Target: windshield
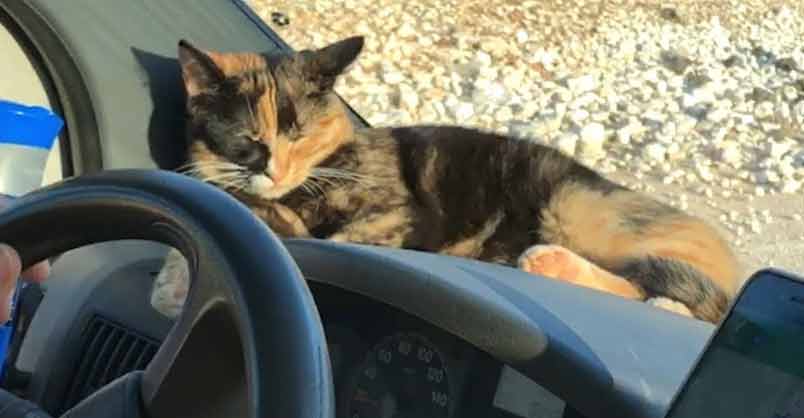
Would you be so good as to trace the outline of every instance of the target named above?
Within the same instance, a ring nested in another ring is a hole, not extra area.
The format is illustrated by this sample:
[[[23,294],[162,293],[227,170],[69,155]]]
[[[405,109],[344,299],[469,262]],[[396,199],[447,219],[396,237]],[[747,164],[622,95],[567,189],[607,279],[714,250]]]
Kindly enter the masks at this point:
[[[801,2],[786,0],[672,1],[411,1],[251,1],[254,10],[295,49],[321,47],[348,36],[365,35],[366,45],[353,68],[336,85],[337,92],[374,126],[422,123],[463,124],[526,137],[558,147],[620,182],[709,220],[723,230],[740,255],[746,273],[769,265],[804,272],[804,41],[804,7]]]

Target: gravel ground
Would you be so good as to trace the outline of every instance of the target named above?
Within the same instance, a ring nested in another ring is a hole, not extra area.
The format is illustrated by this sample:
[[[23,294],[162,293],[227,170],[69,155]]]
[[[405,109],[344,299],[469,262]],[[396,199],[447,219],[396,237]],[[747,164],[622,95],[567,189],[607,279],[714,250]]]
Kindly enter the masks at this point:
[[[742,255],[746,274],[770,265],[804,274],[804,25],[804,3],[796,0],[639,0],[542,0],[536,1],[490,0],[370,0],[280,1],[250,0],[256,11],[295,49],[319,47],[348,36],[365,35],[367,42],[362,56],[335,89],[374,126],[431,122],[469,125],[543,141],[561,149],[619,181],[654,194],[672,204],[703,216],[720,226]]]

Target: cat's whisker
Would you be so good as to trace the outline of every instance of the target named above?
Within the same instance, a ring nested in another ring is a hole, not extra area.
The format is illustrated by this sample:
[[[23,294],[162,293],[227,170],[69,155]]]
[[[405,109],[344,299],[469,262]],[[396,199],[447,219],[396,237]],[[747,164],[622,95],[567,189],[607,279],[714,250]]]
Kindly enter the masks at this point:
[[[241,171],[226,171],[224,172],[218,172],[217,174],[209,175],[203,175],[199,177],[201,179],[205,181],[212,181],[221,178],[221,179],[233,177],[245,177],[245,174]]]
[[[213,184],[222,184],[236,181],[243,180],[238,176],[226,176],[228,177],[220,176],[216,176],[212,178],[210,178],[202,179],[203,182]]]
[[[322,186],[316,182],[314,178],[308,178],[307,185],[314,191],[313,196],[319,195],[324,196],[325,192]]]
[[[219,184],[221,188],[228,189],[233,189],[236,191],[241,191],[248,185],[248,181],[243,178],[236,178]]]
[[[317,177],[322,178],[336,178],[354,181],[365,185],[370,184],[375,182],[377,178],[375,176],[371,176],[340,169],[326,168],[317,168],[313,170],[313,174]]]
[[[247,104],[247,108],[249,113],[250,121],[253,126],[257,126],[256,118],[254,113],[252,107],[250,100],[247,98],[245,98],[246,104]]]
[[[353,176],[336,174],[330,173],[317,173],[311,176],[319,180],[328,182],[328,183],[332,184],[332,180],[339,180],[353,182],[365,187],[371,187],[376,185],[374,179],[370,178],[365,178]]]
[[[216,167],[226,169],[237,169],[241,168],[237,164],[229,162],[223,161],[197,161],[188,163],[178,167],[175,171],[184,171],[191,170],[199,168]]]
[[[241,184],[236,186],[235,187],[235,192],[241,192],[247,188],[249,184],[248,180],[242,180]]]
[[[334,187],[339,185],[332,180],[328,178],[324,177],[311,176],[310,178],[315,181],[320,181]]]
[[[242,168],[234,164],[214,162],[215,163],[200,164],[196,164],[179,171],[181,173],[189,176],[198,177],[203,177],[205,172],[217,172],[221,174],[235,172],[239,172],[243,170]]]
[[[304,183],[303,182],[300,186],[306,193],[312,196],[315,196],[315,193],[308,184]]]

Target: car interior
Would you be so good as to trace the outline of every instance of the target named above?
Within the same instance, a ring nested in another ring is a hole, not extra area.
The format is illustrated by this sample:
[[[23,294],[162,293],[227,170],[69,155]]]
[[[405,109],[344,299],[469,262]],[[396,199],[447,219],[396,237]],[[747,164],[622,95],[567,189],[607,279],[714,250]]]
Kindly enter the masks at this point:
[[[282,244],[305,279],[324,330],[334,386],[334,411],[310,410],[306,415],[366,418],[400,415],[443,417],[620,417],[661,418],[714,328],[710,325],[639,303],[490,264],[421,252],[308,240],[285,240]],[[140,169],[172,170],[182,163],[183,95],[175,50],[179,39],[186,38],[212,49],[273,52],[291,49],[240,0],[140,0],[90,1],[0,0],[0,54],[5,58],[0,97],[50,107],[65,119],[65,127],[49,160],[43,185],[107,170]],[[52,258],[51,280],[27,287],[21,298],[19,319],[2,388],[37,405],[53,417],[63,415],[117,379],[151,366],[176,324],[149,305],[151,289],[169,245],[138,238],[116,240],[73,248]],[[224,392],[227,384],[215,362],[232,366],[235,382],[251,376],[240,363],[224,361],[230,324],[223,322],[200,343],[221,354],[193,363],[198,375],[183,388],[200,402],[207,390]],[[234,407],[195,414],[185,411],[172,416],[223,416]],[[286,353],[279,339],[268,346],[266,355]],[[266,305],[274,304],[275,294],[260,295]],[[244,399],[234,396],[220,402],[243,403]],[[356,112],[355,123],[366,123]],[[386,378],[376,379],[378,368]]]

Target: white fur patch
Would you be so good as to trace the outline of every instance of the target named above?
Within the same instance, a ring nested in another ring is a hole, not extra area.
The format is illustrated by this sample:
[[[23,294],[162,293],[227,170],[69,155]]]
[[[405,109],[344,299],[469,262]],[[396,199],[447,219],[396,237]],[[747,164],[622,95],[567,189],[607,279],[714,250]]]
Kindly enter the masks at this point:
[[[266,190],[272,188],[274,185],[274,181],[266,175],[262,174],[251,176],[249,180],[249,191],[254,194],[259,195],[263,194]]]
[[[664,309],[681,315],[689,317],[693,317],[692,313],[686,305],[680,302],[664,297],[656,297],[647,300],[646,302],[650,305]]]

